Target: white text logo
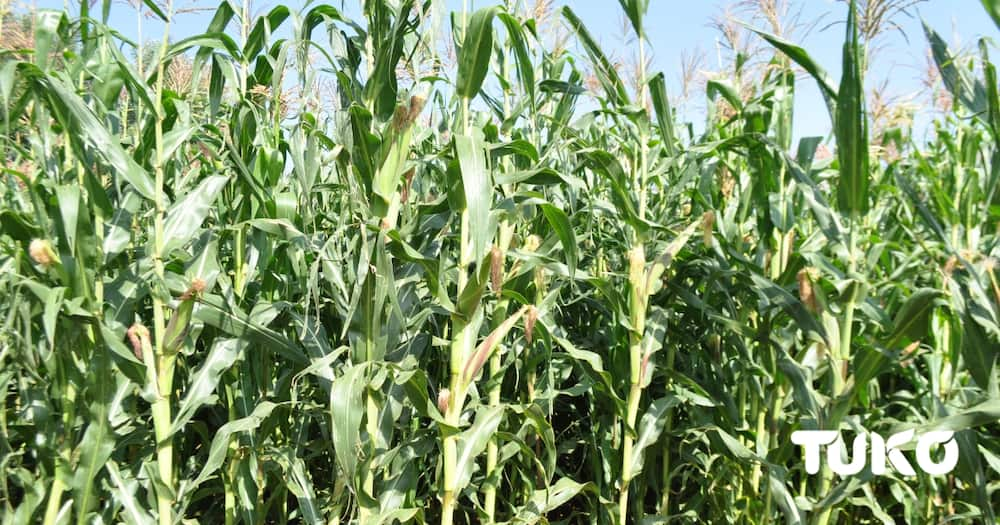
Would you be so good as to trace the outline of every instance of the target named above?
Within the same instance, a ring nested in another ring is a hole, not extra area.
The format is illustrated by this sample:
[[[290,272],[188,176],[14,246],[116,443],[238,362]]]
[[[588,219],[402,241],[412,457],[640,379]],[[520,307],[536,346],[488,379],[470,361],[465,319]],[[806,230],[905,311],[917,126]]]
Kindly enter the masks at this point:
[[[916,474],[907,458],[899,448],[913,440],[915,432],[913,429],[894,434],[886,440],[876,433],[859,434],[854,439],[849,461],[845,461],[846,453],[846,444],[838,431],[827,431],[813,430],[793,432],[791,436],[792,443],[803,446],[805,458],[805,469],[808,474],[816,474],[820,469],[820,456],[822,447],[827,446],[827,463],[832,471],[842,476],[849,476],[861,472],[866,465],[868,458],[868,436],[871,440],[871,470],[874,475],[885,474],[887,461],[899,474],[912,476]],[[920,435],[915,448],[916,463],[922,471],[931,475],[943,475],[953,471],[958,461],[958,444],[953,438],[954,431],[931,431]],[[936,462],[931,456],[931,448],[937,444],[942,444],[944,451],[943,458]]]

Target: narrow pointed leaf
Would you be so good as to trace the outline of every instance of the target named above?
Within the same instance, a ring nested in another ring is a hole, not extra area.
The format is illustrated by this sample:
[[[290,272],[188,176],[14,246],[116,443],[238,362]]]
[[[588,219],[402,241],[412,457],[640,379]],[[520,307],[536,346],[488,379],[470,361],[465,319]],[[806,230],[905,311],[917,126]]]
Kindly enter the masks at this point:
[[[846,38],[843,48],[843,59],[842,76],[839,90],[835,124],[835,133],[837,140],[837,157],[839,162],[840,174],[837,191],[839,209],[846,213],[864,213],[868,207],[869,170],[868,133],[867,113],[865,107],[865,95],[862,78],[863,70],[863,56],[859,40],[855,2],[852,0],[848,17]]]
[[[459,54],[456,87],[456,92],[460,97],[471,99],[478,93],[485,79],[490,67],[490,59],[493,49],[493,18],[498,11],[498,7],[484,7],[473,13],[465,30],[465,34]]]

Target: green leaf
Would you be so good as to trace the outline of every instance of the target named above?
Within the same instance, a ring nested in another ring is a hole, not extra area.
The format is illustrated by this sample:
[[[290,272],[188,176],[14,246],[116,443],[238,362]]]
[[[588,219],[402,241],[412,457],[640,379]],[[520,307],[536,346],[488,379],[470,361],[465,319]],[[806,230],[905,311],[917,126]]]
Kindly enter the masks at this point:
[[[1000,0],[981,0],[983,6],[994,22],[998,29],[1000,29]]]
[[[994,135],[995,142],[1000,146],[1000,88],[998,88],[998,82],[996,68],[994,64],[989,60],[987,39],[984,38],[979,41],[980,52],[985,82],[985,96],[988,110],[985,119],[986,123],[991,127]]]
[[[357,490],[354,484],[358,474],[359,452],[364,448],[361,444],[361,425],[365,410],[362,395],[368,384],[368,363],[362,363],[351,366],[338,378],[333,382],[330,392],[330,409],[332,429],[331,438],[335,451],[337,462],[348,482]]]
[[[46,76],[29,64],[21,63],[18,71],[31,78],[37,91],[45,95],[45,99],[59,119],[70,131],[70,136],[74,145],[85,144],[111,168],[113,172],[121,176],[141,195],[150,200],[154,200],[154,185],[151,177],[122,147],[119,141],[113,137],[104,125],[82,99],[63,80]],[[78,151],[82,157],[87,157],[86,152]]]
[[[225,302],[221,297],[205,294],[194,310],[194,318],[216,328],[233,337],[246,337],[261,345],[266,349],[275,351],[284,358],[300,365],[310,364],[300,348],[293,344],[289,339],[277,332],[256,322],[245,313],[233,304]]]
[[[30,34],[34,33],[34,54],[37,66],[42,69],[47,69],[50,53],[57,50],[60,43],[60,27],[66,23],[64,12],[51,9],[39,9],[34,16]]]
[[[85,431],[77,451],[80,455],[80,460],[76,467],[73,478],[72,485],[76,490],[79,498],[76,502],[78,519],[77,523],[81,524],[89,522],[86,518],[99,497],[96,489],[99,483],[97,476],[105,466],[115,447],[114,437],[110,431],[107,417],[106,398],[97,402],[100,406],[91,414],[93,418]],[[107,379],[107,374],[102,374],[103,379]],[[102,388],[108,388],[107,384]]]
[[[197,187],[191,190],[168,210],[164,224],[162,253],[169,254],[172,250],[183,247],[200,229],[207,216],[212,209],[212,205],[229,180],[229,176],[219,175],[212,175],[203,180]]]
[[[229,370],[236,361],[242,358],[245,342],[232,338],[216,339],[202,365],[194,373],[188,385],[184,391],[184,396],[180,402],[170,430],[171,435],[180,431],[202,406],[216,402],[217,398],[214,394],[222,374]]]
[[[258,17],[256,22],[246,39],[246,44],[243,50],[243,56],[253,59],[267,46],[267,37],[278,29],[281,24],[289,17],[290,11],[287,6],[279,4],[273,8],[264,16]]]
[[[658,283],[665,270],[669,269],[673,263],[674,259],[677,255],[684,247],[697,230],[703,224],[703,218],[693,222],[676,236],[666,247],[663,251],[653,262],[645,281],[648,286],[653,286]]]
[[[569,24],[571,29],[576,33],[592,61],[599,80],[605,92],[607,98],[613,105],[623,106],[628,104],[628,97],[624,85],[615,68],[586,28],[584,24],[568,5],[562,8],[562,14]]]
[[[123,513],[119,515],[127,525],[154,525],[155,521],[144,508],[145,504],[138,501],[134,495],[138,487],[138,483],[135,479],[125,478],[114,461],[108,461],[106,467],[113,486],[112,491],[118,503],[122,505]]]
[[[586,93],[586,88],[582,85],[565,81],[553,79],[547,79],[539,82],[538,87],[542,92],[549,93],[564,93],[572,95],[577,95]]]
[[[820,403],[812,386],[812,378],[807,368],[795,361],[782,349],[778,349],[778,366],[791,384],[793,389],[792,394],[800,410],[815,420],[820,417]]]
[[[168,20],[167,16],[159,6],[155,0],[143,0],[143,4],[163,22],[167,22]]]
[[[478,93],[489,70],[493,46],[493,32],[492,21],[499,9],[494,6],[478,9],[471,17],[466,28],[463,41],[458,54],[458,71],[455,89],[457,94],[462,98],[471,99]]]
[[[560,173],[552,168],[538,168],[529,170],[512,172],[497,173],[495,179],[495,184],[502,185],[521,183],[536,185],[544,185],[559,184],[565,182]]]
[[[774,308],[780,308],[795,320],[799,328],[808,334],[814,334],[820,337],[822,341],[829,345],[825,331],[803,304],[800,300],[783,288],[766,278],[756,274],[750,274],[756,291],[761,296],[763,309]]]
[[[470,279],[461,293],[455,305],[455,314],[467,322],[473,318],[477,312],[482,313],[481,299],[490,277],[490,264],[489,255],[477,261],[477,265],[475,271],[471,273]]]
[[[662,72],[653,76],[649,81],[650,92],[652,103],[663,142],[668,155],[672,156],[676,154],[675,146],[674,125],[673,115],[666,90],[664,76]]]
[[[835,106],[838,95],[828,74],[809,54],[805,49],[780,37],[754,28],[745,26],[763,38],[810,74],[817,83],[830,111],[831,117],[835,116]]]
[[[917,434],[933,431],[959,431],[976,428],[982,426],[994,425],[1000,418],[1000,399],[992,399],[960,410],[954,414],[932,420],[915,427]],[[912,425],[901,425],[901,430]]]
[[[198,48],[200,53],[205,50],[213,49],[227,52],[233,59],[238,60],[242,58],[237,44],[230,36],[222,32],[215,32],[200,34],[185,38],[173,44],[169,47],[164,59],[165,60],[171,59],[188,51],[193,48]]]
[[[110,46],[109,50],[122,75],[122,78],[127,85],[129,92],[137,96],[145,106],[150,108],[154,107],[153,99],[154,97],[149,85],[142,79],[130,60],[126,58],[123,52],[115,46]]]
[[[426,374],[421,370],[410,370],[394,370],[394,374],[393,379],[395,383],[403,388],[407,397],[412,405],[415,411],[423,417],[429,418],[439,425],[445,425],[447,424],[443,416],[438,409],[436,403],[431,400],[428,394],[428,382]]]
[[[345,21],[344,17],[339,10],[332,6],[327,4],[320,4],[310,9],[303,18],[302,26],[300,37],[303,41],[311,40],[313,31],[321,22]]]
[[[96,77],[94,84],[94,93],[104,107],[109,108],[114,106],[120,95],[125,82],[123,75],[122,69],[115,64],[111,63],[107,63],[97,66]]]
[[[914,341],[924,338],[927,334],[930,315],[937,303],[937,299],[944,294],[939,290],[927,288],[923,288],[913,292],[895,316],[893,324],[893,330],[889,338],[887,346],[891,349],[895,348],[904,337]]]
[[[76,246],[77,226],[80,208],[80,186],[76,185],[61,185],[56,188],[56,194],[58,201],[62,221],[61,225],[67,242],[67,248],[71,254],[77,253]]]
[[[615,382],[610,372],[605,369],[602,358],[598,353],[578,348],[565,337],[553,336],[553,340],[573,359],[574,365],[579,367],[590,380],[594,388],[612,400],[619,414],[625,414],[625,401],[620,398],[615,391]],[[552,332],[552,327],[546,326],[547,331]],[[539,322],[545,324],[541,318]]]
[[[713,446],[718,449],[723,449],[727,454],[736,459],[766,465],[767,469],[769,486],[775,496],[778,505],[786,515],[786,524],[804,524],[803,518],[796,502],[792,497],[788,490],[785,479],[786,473],[785,469],[778,465],[770,464],[745,446],[733,436],[717,426],[709,426],[706,431],[712,438]]]
[[[645,453],[645,449],[658,442],[665,425],[667,411],[679,404],[679,398],[669,395],[657,399],[652,402],[640,420],[632,455],[629,459],[631,466],[631,474],[633,478],[643,471]]]
[[[951,95],[973,114],[980,117],[988,111],[985,88],[978,80],[971,78],[970,74],[957,62],[957,58],[951,54],[945,41],[924,21],[923,26],[925,34],[930,44],[932,55],[940,73],[942,80]]]
[[[165,163],[174,158],[174,154],[184,145],[188,143],[196,128],[188,123],[178,122],[173,129],[164,134],[162,142],[162,156]]]
[[[286,487],[296,498],[300,510],[305,523],[312,525],[321,525],[325,522],[316,501],[315,490],[304,460],[299,457],[293,457],[290,450],[285,449],[283,454],[277,455],[276,460],[281,466],[287,482]]]
[[[619,0],[619,3],[629,19],[636,34],[640,38],[645,38],[646,35],[644,31],[643,18],[648,10],[649,0]]]
[[[455,478],[455,493],[461,492],[470,481],[473,471],[476,467],[476,459],[482,454],[491,438],[496,432],[503,418],[504,410],[503,406],[493,406],[480,409],[476,414],[473,425],[458,436]]]
[[[505,12],[501,12],[497,15],[506,28],[509,42],[514,53],[519,78],[521,83],[521,87],[527,95],[530,102],[534,106],[536,88],[535,84],[534,65],[531,61],[528,51],[527,36],[522,25],[516,18]]]
[[[606,178],[611,184],[612,200],[618,212],[622,215],[624,219],[638,229],[643,229],[638,217],[637,204],[631,193],[628,191],[629,183],[627,175],[618,159],[607,151],[595,149],[587,149],[576,152],[582,156],[587,167]]]
[[[545,217],[550,226],[555,232],[562,246],[570,276],[576,275],[576,268],[578,260],[578,246],[574,231],[568,217],[564,211],[557,207],[549,203],[545,203],[540,206]]]
[[[721,95],[736,111],[741,111],[743,107],[743,101],[736,89],[730,82],[723,80],[718,80],[712,79],[707,82],[706,92],[710,100],[714,100],[716,96]]]
[[[192,492],[203,482],[215,473],[222,465],[229,450],[230,439],[235,433],[255,431],[278,405],[268,401],[264,401],[255,407],[251,415],[222,425],[215,433],[209,448],[209,453],[198,475],[186,488],[188,492]]]
[[[26,244],[40,235],[40,229],[29,218],[11,209],[0,210],[0,232],[16,240]]]
[[[514,522],[519,523],[531,524],[540,522],[546,514],[554,511],[571,500],[582,492],[589,492],[596,496],[597,490],[593,482],[581,483],[567,477],[561,477],[551,486],[533,491],[530,504],[523,506]]]
[[[480,136],[456,135],[454,139],[456,155],[460,166],[463,189],[469,221],[470,238],[472,242],[472,259],[477,262],[484,256],[493,236],[490,217],[490,212],[492,207],[493,187],[485,161],[486,157],[484,145]]]
[[[976,384],[984,390],[989,388],[998,380],[995,372],[1000,356],[1000,347],[995,339],[991,340],[990,338],[971,312],[965,310],[962,314],[962,330],[963,336],[961,342],[962,357],[965,363],[965,367],[970,373]]]
[[[843,48],[843,62],[835,122],[835,132],[840,173],[837,190],[838,202],[841,211],[848,213],[863,213],[868,209],[869,191],[869,157],[868,126],[862,75],[863,71],[862,61],[864,58],[859,41],[855,0],[851,0],[847,24],[847,34]]]
[[[398,86],[397,79],[397,69],[404,52],[405,39],[409,32],[407,27],[412,23],[409,19],[409,13],[414,4],[413,0],[407,0],[400,2],[396,2],[392,7],[382,4],[365,3],[365,11],[377,9],[377,14],[370,12],[369,17],[373,17],[375,31],[372,36],[376,42],[373,59],[375,63],[369,64],[370,70],[364,89],[365,99],[377,117],[382,120],[389,119],[396,107]],[[388,18],[390,12],[393,16],[391,27]]]

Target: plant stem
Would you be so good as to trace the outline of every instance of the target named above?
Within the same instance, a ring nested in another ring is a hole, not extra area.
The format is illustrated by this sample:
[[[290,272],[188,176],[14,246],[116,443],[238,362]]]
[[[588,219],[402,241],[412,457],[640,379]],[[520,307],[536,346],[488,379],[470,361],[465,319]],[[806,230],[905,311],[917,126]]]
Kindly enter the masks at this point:
[[[662,451],[663,461],[660,514],[669,515],[670,492],[672,474],[671,473],[670,440],[670,435],[672,431],[674,415],[673,409],[668,409],[665,418],[663,434],[663,442]],[[667,350],[666,366],[667,370],[673,370],[675,361],[676,351],[676,346],[670,345]],[[671,382],[668,378],[668,387]]]
[[[54,525],[58,517],[61,497],[66,487],[58,475],[55,475],[53,481],[43,521],[43,525]]]
[[[379,409],[375,397],[369,390],[365,395],[366,401],[366,430],[369,436],[371,446],[375,448],[377,444]],[[369,468],[365,473],[364,482],[364,491],[368,494],[374,496],[374,488],[375,474],[374,470]],[[372,517],[370,509],[364,506],[360,506],[359,521],[362,524],[367,523]]]
[[[487,518],[487,523],[495,523],[496,501],[496,485],[488,484],[484,490],[484,507]],[[487,447],[486,473],[489,477],[497,469],[499,447],[495,437],[489,440]],[[502,365],[500,352],[494,352],[489,361],[489,374],[492,379],[500,370]],[[500,384],[497,384],[489,393],[488,402],[490,406],[498,406],[500,402]],[[499,315],[494,318],[496,326],[501,322],[507,307],[507,301],[502,301],[503,305],[498,305],[494,313]]]
[[[451,374],[450,385],[451,398],[445,416],[446,422],[453,427],[457,427],[460,422],[462,397],[461,392],[462,387],[461,382],[462,364],[464,359],[466,334],[469,325],[462,320],[453,318],[453,327],[454,333],[451,348],[450,370]],[[457,435],[452,435],[445,438],[443,445],[444,461],[444,492],[443,496],[442,525],[451,525],[453,521],[453,516],[456,494],[456,486],[455,471],[457,467]]]
[[[450,388],[451,396],[445,418],[448,425],[455,427],[459,426],[464,398],[464,388],[462,377],[462,370],[465,358],[474,344],[475,335],[472,331],[471,323],[454,315],[452,321],[453,336],[451,345],[450,368]],[[452,525],[456,495],[456,486],[455,471],[457,467],[457,435],[452,435],[445,438],[443,443],[444,463],[444,492],[443,496],[442,525]],[[461,243],[458,282],[458,295],[459,297],[467,284],[467,271],[470,254],[470,237],[468,225],[469,221],[467,210],[462,211]]]
[[[172,471],[173,448],[170,436],[171,416],[170,404],[175,356],[167,354],[165,349],[166,313],[168,306],[164,303],[158,290],[154,290],[153,297],[154,332],[154,347],[157,379],[156,386],[157,398],[151,408],[156,441],[158,472],[162,483],[173,491],[174,486]],[[170,21],[172,14],[172,0],[168,0],[166,21],[158,59],[158,70],[155,94],[155,156],[154,160],[155,176],[155,202],[153,260],[158,283],[164,283],[165,274],[163,260],[165,203],[164,198],[165,177],[163,143],[163,121],[165,116],[162,99],[165,70],[165,62],[163,58],[168,50]],[[168,494],[156,490],[159,524],[171,525],[173,521],[172,501]]]
[[[632,436],[630,434],[637,416],[639,402],[641,394],[641,386],[634,381],[631,385],[628,397],[626,426],[623,448],[622,483],[619,498],[619,524],[624,525],[628,515],[627,511],[629,499],[629,484],[632,475],[631,460],[634,445]]]
[[[484,508],[487,518],[487,523],[495,522],[496,500],[496,485],[488,484],[484,490]],[[491,476],[497,467],[499,448],[494,435],[487,444],[486,476]],[[509,299],[500,299],[493,310],[492,328],[496,329],[506,317],[506,312],[509,305]],[[492,354],[489,361],[488,375],[492,379],[500,372],[502,365],[501,354],[498,350]],[[498,406],[500,403],[502,379],[489,390],[488,399],[489,406]],[[505,233],[514,229],[505,221],[500,228],[501,248],[501,254],[500,258],[501,264],[505,257],[506,245],[510,242],[504,243]]]
[[[855,282],[852,286],[844,311],[844,318],[841,324],[840,347],[840,361],[837,365],[841,368],[833,376],[841,380],[835,389],[834,396],[842,395],[846,376],[846,370],[851,358],[851,345],[853,322],[858,294],[861,283]],[[847,275],[849,279],[853,279],[853,275],[856,271],[856,230],[858,219],[857,213],[853,213],[851,218],[848,233],[848,270]]]
[[[233,525],[236,521],[236,506],[235,479],[238,466],[238,460],[237,456],[238,448],[235,440],[231,437],[229,441],[227,455],[228,456],[227,473],[223,478],[224,494],[224,515],[225,525]],[[234,381],[230,378],[226,382],[224,390],[226,395],[228,414],[228,421],[232,422],[238,419],[238,414],[236,408],[236,390],[233,385]]]
[[[619,501],[619,524],[624,525],[626,521],[629,496],[629,483],[632,476],[631,459],[633,452],[633,435],[642,389],[642,339],[644,328],[646,311],[645,256],[642,244],[637,242],[629,253],[630,266],[629,277],[631,293],[630,310],[630,320],[632,328],[629,347],[630,365],[630,388],[627,398],[627,408],[623,431],[622,464]]]
[[[500,222],[497,248],[499,252],[499,258],[501,281],[503,280],[503,269],[506,253],[510,246],[514,231],[514,227],[507,219]],[[488,483],[484,490],[484,509],[488,525],[494,523],[496,510],[496,485]],[[499,449],[496,437],[492,436],[487,445],[486,476],[492,476],[497,466]],[[492,329],[496,329],[506,317],[506,312],[510,301],[504,298],[499,298],[493,312]],[[488,377],[492,378],[500,372],[502,365],[501,354],[498,350],[491,355],[488,366]],[[489,390],[488,397],[489,406],[498,406],[500,403],[502,379]],[[511,94],[509,89],[503,89],[503,109],[505,117],[511,114]],[[503,76],[509,85],[511,74],[511,60],[504,60]],[[502,165],[505,172],[510,170],[509,156],[502,159]],[[503,43],[505,56],[509,56],[511,52],[509,39]],[[493,290],[499,297],[501,289]],[[512,7],[508,0],[507,5],[509,11]],[[505,188],[505,193],[509,193],[509,188]],[[499,484],[500,475],[497,479]]]
[[[833,398],[842,396],[846,380],[847,367],[851,357],[851,345],[853,320],[860,283],[855,282],[850,285],[851,289],[845,305],[840,327],[841,333],[833,375],[834,381]],[[850,219],[848,231],[848,278],[852,278],[856,270],[856,240],[855,231],[858,221],[857,213],[853,213]],[[832,484],[832,473],[829,468],[825,466],[821,483],[820,496],[828,493]],[[817,525],[828,525],[832,512],[832,507],[827,507],[818,517],[816,521]],[[827,421],[826,425],[832,429],[840,423],[837,421]]]
[[[785,395],[783,385],[779,382],[776,386],[776,391],[774,397],[774,402],[771,411],[771,423],[769,431],[769,449],[772,450],[778,447],[778,416],[784,403]],[[763,521],[767,521],[771,519],[771,512],[773,501],[773,495],[769,479],[769,472],[768,477],[763,481],[766,485],[765,509],[763,516]]]
[[[77,393],[76,385],[68,379],[65,369],[58,372],[61,380],[65,385],[65,393],[62,400],[63,412],[61,419],[64,432],[69,432],[75,419],[75,413]],[[44,525],[52,525],[57,522],[62,496],[67,487],[58,474],[55,473],[47,504],[46,511],[43,521]],[[63,462],[69,465],[71,460],[72,451],[69,439],[65,439],[59,454]],[[57,368],[62,369],[65,365],[57,360]]]
[[[647,305],[646,262],[643,240],[638,232],[633,232],[632,247],[629,253],[629,279],[631,291],[630,310],[631,327],[629,351],[630,361],[630,388],[627,400],[627,407],[622,450],[622,465],[619,501],[619,525],[625,525],[628,516],[629,484],[632,476],[631,459],[633,453],[634,439],[632,435],[635,425],[641,397],[643,365],[642,344]],[[640,158],[634,179],[639,198],[639,217],[644,219],[646,208],[646,196],[645,185],[647,173],[648,144],[645,129],[640,126]],[[646,86],[645,50],[643,36],[638,35],[640,79],[639,102],[645,109]]]
[[[464,388],[461,375],[465,358],[474,344],[475,334],[471,334],[470,323],[456,316],[452,316],[452,337],[450,361],[450,387],[451,397],[445,417],[447,423],[455,428],[459,425],[464,399]],[[441,525],[452,525],[456,498],[457,434],[444,438],[443,449],[444,461],[442,511]],[[463,209],[461,213],[461,225],[456,298],[461,296],[468,282],[467,271],[472,258],[471,252],[468,209]],[[461,101],[461,112],[463,134],[468,135],[470,131],[470,120],[469,115],[470,99],[464,96]],[[467,33],[468,13],[468,0],[463,0],[462,17],[463,42]]]
[[[375,276],[369,275],[364,286],[363,299],[365,303],[363,310],[364,311],[366,360],[370,363],[376,360],[376,333],[374,305],[375,301],[375,286],[372,280]],[[373,458],[377,445],[379,408],[375,397],[371,391],[366,389],[364,393],[366,418],[366,430]],[[375,472],[370,468],[364,473],[363,488],[364,492],[374,497],[375,485]],[[367,507],[359,504],[359,523],[366,524],[372,517],[371,510]]]
[[[471,333],[470,323],[457,316],[452,316],[452,337],[450,361],[450,387],[451,397],[445,417],[447,423],[453,427],[459,426],[464,398],[464,388],[461,375],[465,358],[474,343],[475,334]],[[452,525],[456,495],[455,490],[456,486],[455,471],[457,467],[457,435],[452,435],[445,438],[443,443],[444,463],[444,492],[443,496],[442,525]],[[461,214],[460,254],[458,265],[458,290],[457,297],[460,297],[467,284],[467,272],[470,256],[469,216],[467,210],[463,210]]]

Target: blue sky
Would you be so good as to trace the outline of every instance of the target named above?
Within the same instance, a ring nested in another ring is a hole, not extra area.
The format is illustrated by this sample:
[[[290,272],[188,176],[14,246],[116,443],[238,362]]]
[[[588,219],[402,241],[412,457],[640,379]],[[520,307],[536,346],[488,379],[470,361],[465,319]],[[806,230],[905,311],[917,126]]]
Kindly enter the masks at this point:
[[[897,21],[902,31],[885,35],[866,80],[866,87],[870,88],[888,79],[887,91],[891,96],[903,98],[918,94],[922,89],[921,80],[926,77],[926,42],[921,23],[922,18],[956,48],[973,49],[980,37],[986,36],[1000,41],[1000,32],[983,9],[979,0],[929,0],[910,10],[911,17],[900,16]],[[711,20],[735,2],[728,0],[651,0],[648,16],[648,38],[653,50],[652,71],[662,71],[672,83],[674,93],[680,93],[681,58],[683,54],[692,55],[698,51],[703,52],[705,69],[720,69],[716,45],[720,33],[711,26]],[[797,42],[838,81],[840,76],[841,48],[844,36],[845,4],[831,0],[790,0],[790,12],[799,12],[800,22],[816,22],[811,31]],[[796,136],[826,135],[830,129],[830,120],[819,91],[812,79],[801,78],[797,84],[794,127]],[[616,0],[568,2],[593,32],[600,35],[602,45],[608,49],[621,48],[620,9]],[[704,108],[704,97],[698,92],[687,102],[686,115],[696,121]],[[917,129],[923,131],[929,116],[925,113],[917,117]],[[925,104],[930,98],[924,93],[915,100]]]
[[[903,32],[891,32],[880,41],[881,49],[871,67],[866,83],[868,89],[888,79],[887,93],[903,99],[920,94],[926,69],[926,41],[921,28],[922,17],[954,47],[973,50],[978,38],[985,36],[999,40],[1000,33],[977,0],[928,0],[910,10],[911,17],[901,16],[896,19]],[[718,50],[719,32],[711,26],[712,19],[722,13],[734,0],[651,0],[646,21],[651,52],[652,72],[664,71],[673,99],[681,93],[682,56],[702,56],[701,70],[719,70]],[[846,13],[844,4],[833,0],[790,0],[790,11],[798,13],[800,22],[813,25],[808,33],[796,39],[835,79],[839,79],[841,45],[844,31],[842,23]],[[618,2],[611,0],[593,0],[579,1],[555,0],[555,6],[570,5],[598,39],[607,54],[620,58],[632,57],[635,43],[622,38],[622,15]],[[795,136],[826,135],[830,128],[830,121],[818,90],[810,79],[801,79],[796,86]],[[134,9],[119,1],[112,8],[111,24],[127,37],[134,38],[137,32]],[[192,35],[204,29],[212,13],[208,11],[200,14],[184,14],[172,30],[176,39]],[[677,110],[685,117],[699,123],[705,104],[702,89],[695,87],[690,96]],[[175,7],[215,7],[215,2],[175,0]],[[151,39],[160,33],[160,25],[147,19],[144,23],[144,36]],[[330,3],[339,7],[346,4],[345,12],[356,12],[360,0],[342,1],[335,0]],[[257,1],[252,5],[255,12],[264,12],[278,1]],[[64,3],[58,0],[37,0],[38,7],[62,8]],[[926,112],[918,116],[917,130],[924,130],[929,117]],[[925,92],[914,100],[925,105],[930,98]],[[485,0],[470,0],[470,6],[487,5]],[[461,6],[460,0],[446,0],[449,6]],[[284,2],[291,6],[303,5],[299,0]],[[735,11],[744,20],[748,16]]]

